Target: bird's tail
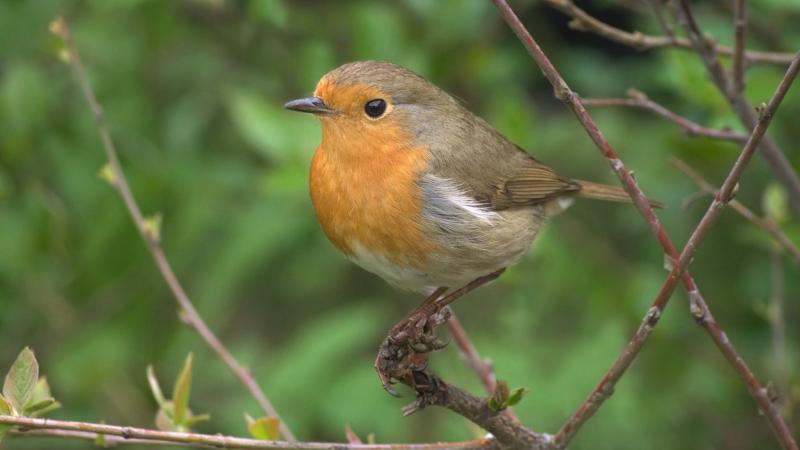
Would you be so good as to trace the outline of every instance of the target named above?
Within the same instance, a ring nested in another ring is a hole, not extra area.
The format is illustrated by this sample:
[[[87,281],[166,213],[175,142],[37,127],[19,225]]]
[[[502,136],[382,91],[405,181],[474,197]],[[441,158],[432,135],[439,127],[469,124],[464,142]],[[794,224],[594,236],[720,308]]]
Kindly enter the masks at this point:
[[[619,187],[580,180],[576,180],[580,186],[580,190],[576,193],[578,197],[608,201],[627,203],[632,203],[631,198],[625,190]],[[648,200],[651,206],[655,208],[662,208],[665,206],[661,203],[653,200]]]

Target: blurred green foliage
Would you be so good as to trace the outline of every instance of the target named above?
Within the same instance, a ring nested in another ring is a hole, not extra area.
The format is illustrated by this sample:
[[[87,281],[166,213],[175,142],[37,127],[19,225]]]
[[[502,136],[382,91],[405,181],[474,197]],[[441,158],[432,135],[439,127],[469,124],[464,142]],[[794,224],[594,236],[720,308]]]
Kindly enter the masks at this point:
[[[410,397],[396,401],[381,390],[372,368],[373,354],[385,331],[420,299],[394,289],[343,259],[321,235],[307,196],[307,166],[320,134],[313,118],[283,111],[282,102],[311,92],[318,77],[344,61],[381,58],[410,67],[457,96],[510,138],[568,176],[613,182],[612,174],[569,112],[552,97],[550,88],[489,2],[474,0],[339,1],[125,0],[1,0],[0,5],[0,201],[0,367],[7,367],[24,345],[33,347],[62,407],[53,417],[153,427],[158,406],[149,391],[144,368],[153,363],[165,379],[175,379],[187,352],[195,353],[192,408],[211,412],[211,421],[196,426],[200,431],[248,435],[243,413],[262,415],[234,377],[177,317],[176,307],[114,191],[96,175],[105,162],[93,122],[66,67],[58,60],[59,42],[46,31],[49,21],[59,14],[69,19],[134,191],[146,214],[163,213],[163,244],[179,276],[209,324],[252,371],[293,430],[303,439],[342,440],[347,423],[362,436],[375,432],[378,442],[465,439],[479,432],[457,416],[434,408],[403,419],[398,410]],[[605,372],[647,309],[666,274],[660,249],[633,207],[580,202],[545,230],[528,256],[493,285],[464,299],[455,307],[481,352],[491,359],[500,378],[531,391],[515,409],[536,430],[554,432]],[[658,328],[612,398],[575,439],[574,449],[776,448],[767,426],[740,382],[689,315],[683,294],[677,294]],[[531,0],[513,4],[572,87],[584,97],[619,96],[633,86],[677,112],[707,125],[740,128],[693,54],[676,50],[639,52],[566,28],[566,18]],[[762,313],[772,294],[771,241],[730,211],[719,221],[691,268],[716,316],[762,380],[776,379],[770,324]],[[659,213],[676,243],[683,243],[707,204],[705,196],[682,208],[682,201],[698,189],[666,161],[678,155],[718,184],[738,152],[735,145],[687,137],[673,124],[639,111],[597,109],[592,114],[647,193],[669,205]],[[751,17],[760,25],[749,36],[753,47],[789,51],[800,45],[800,4],[792,0],[751,0]],[[770,131],[796,166],[800,163],[800,88],[790,92]],[[783,258],[790,376],[797,386],[799,269]],[[656,20],[636,1],[632,10],[610,1],[581,2],[599,17],[625,28],[658,33]],[[739,199],[759,212],[772,176],[764,162],[756,158],[742,180]],[[724,43],[731,42],[730,19],[723,0],[698,4],[700,22]],[[479,393],[481,388],[451,347],[433,357],[435,371]],[[767,99],[783,72],[778,66],[754,66],[748,73],[747,95],[756,103]],[[3,444],[10,448],[38,448],[54,443],[15,439]],[[796,215],[782,223],[795,242],[800,241]],[[766,208],[773,214],[781,193],[770,193]],[[59,447],[87,445],[59,441]]]

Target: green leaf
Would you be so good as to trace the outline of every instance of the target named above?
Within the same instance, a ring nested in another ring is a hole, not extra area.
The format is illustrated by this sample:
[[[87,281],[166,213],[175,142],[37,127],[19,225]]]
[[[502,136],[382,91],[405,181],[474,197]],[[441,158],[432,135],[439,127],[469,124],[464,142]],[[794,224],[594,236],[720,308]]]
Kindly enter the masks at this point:
[[[209,421],[211,418],[210,414],[205,413],[207,414],[194,415],[190,415],[187,419],[185,424],[187,428],[189,428],[198,423],[206,421]]]
[[[164,409],[165,401],[164,396],[154,372],[154,369],[152,365],[148,365],[146,372],[147,376],[148,383],[150,387],[153,396],[160,408]]]
[[[507,402],[507,406],[512,406],[518,404],[522,399],[529,391],[527,388],[521,387],[523,388],[518,388],[512,391],[509,396]]]
[[[13,407],[4,396],[0,395],[0,414],[7,415],[17,415]]]
[[[24,412],[24,415],[30,417],[40,417],[56,409],[60,408],[61,404],[52,397],[42,399],[27,406]]]
[[[193,356],[190,352],[186,359],[182,369],[175,383],[173,394],[173,420],[176,425],[185,425],[186,421],[191,387],[192,365]]]
[[[255,419],[246,414],[245,415],[249,432],[253,438],[263,440],[277,440],[279,437],[279,418],[272,416],[266,417],[262,417]]]
[[[38,380],[39,367],[33,352],[26,346],[19,355],[6,376],[3,391],[3,395],[11,404],[17,412],[22,412],[29,401],[34,391],[35,385]]]
[[[29,404],[32,404],[41,401],[41,400],[53,397],[50,389],[47,380],[46,376],[41,376],[35,385],[33,393],[30,400]]]

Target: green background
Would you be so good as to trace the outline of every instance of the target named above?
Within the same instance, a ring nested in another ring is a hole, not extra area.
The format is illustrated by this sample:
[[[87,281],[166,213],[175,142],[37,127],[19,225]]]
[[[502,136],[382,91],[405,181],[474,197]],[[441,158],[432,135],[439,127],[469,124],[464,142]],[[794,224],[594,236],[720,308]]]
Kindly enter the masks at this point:
[[[458,97],[514,141],[567,176],[615,183],[612,172],[487,0],[342,1],[108,0],[84,1],[0,0],[0,370],[9,366],[23,345],[33,346],[62,408],[50,417],[152,427],[156,406],[146,384],[145,367],[151,363],[168,390],[187,352],[195,352],[192,410],[213,414],[197,431],[246,435],[243,412],[258,415],[258,408],[220,361],[178,319],[174,302],[113,189],[96,176],[104,158],[94,124],[66,65],[58,59],[59,43],[46,29],[57,14],[69,19],[135,194],[146,214],[163,213],[163,245],[178,275],[208,323],[256,377],[292,429],[304,440],[343,440],[347,423],[363,437],[372,432],[380,442],[468,439],[481,433],[458,416],[435,408],[401,419],[399,409],[413,397],[396,400],[382,392],[372,367],[375,350],[387,329],[419,301],[418,295],[397,291],[347,261],[327,242],[316,222],[307,194],[307,169],[320,132],[314,118],[282,110],[283,101],[310,94],[319,76],[347,61],[378,58],[410,67]],[[551,223],[522,262],[510,269],[498,282],[463,299],[455,308],[482,354],[492,359],[499,378],[531,390],[517,409],[524,422],[539,431],[555,432],[600,379],[641,319],[666,276],[662,252],[634,207],[582,201]],[[684,294],[679,292],[643,351],[608,402],[578,435],[571,449],[778,448],[767,426],[741,382],[690,316]],[[566,18],[536,1],[512,3],[572,87],[585,97],[620,97],[633,86],[679,113],[708,126],[741,128],[693,54],[678,50],[636,51],[566,28]],[[773,246],[763,233],[732,212],[725,213],[698,253],[691,268],[711,309],[762,381],[779,379],[767,306],[775,291],[770,278],[780,267],[787,305],[789,373],[797,390],[797,325],[800,278],[789,258],[772,258]],[[688,137],[674,124],[644,112],[594,108],[591,113],[647,194],[669,205],[658,213],[677,245],[683,244],[709,202],[706,196],[681,206],[697,188],[667,161],[677,155],[719,184],[737,155],[738,145]],[[748,4],[760,27],[749,36],[753,48],[789,51],[800,47],[800,3],[789,0],[751,0]],[[770,131],[796,166],[800,165],[800,87],[790,92]],[[644,1],[626,6],[596,0],[589,10],[621,28],[660,32]],[[743,178],[738,198],[761,213],[766,191],[779,192],[764,161],[756,157]],[[433,356],[434,371],[478,393],[482,389],[451,346]],[[728,1],[698,4],[700,23],[723,43],[732,42]],[[747,94],[752,102],[766,101],[783,73],[781,67],[761,65],[748,71]],[[10,449],[90,444],[15,438],[4,443]],[[800,238],[796,215],[782,225],[796,243]]]

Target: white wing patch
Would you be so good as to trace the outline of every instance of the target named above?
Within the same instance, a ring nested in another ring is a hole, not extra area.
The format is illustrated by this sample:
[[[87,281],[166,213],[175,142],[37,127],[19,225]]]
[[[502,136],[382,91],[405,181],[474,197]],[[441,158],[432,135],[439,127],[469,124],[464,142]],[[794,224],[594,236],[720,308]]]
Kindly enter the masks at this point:
[[[474,219],[478,219],[485,224],[491,224],[500,216],[469,196],[465,192],[455,181],[429,174],[424,176],[421,183],[425,197],[425,214],[438,222],[454,224],[454,222],[467,222]]]

